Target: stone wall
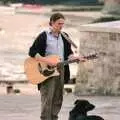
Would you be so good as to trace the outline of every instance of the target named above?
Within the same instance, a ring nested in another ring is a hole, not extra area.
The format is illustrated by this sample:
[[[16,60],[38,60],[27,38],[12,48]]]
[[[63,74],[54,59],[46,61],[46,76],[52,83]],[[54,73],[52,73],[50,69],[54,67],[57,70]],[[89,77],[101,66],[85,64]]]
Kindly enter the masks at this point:
[[[120,26],[120,21],[118,21],[116,22],[102,23],[90,25],[84,25],[80,27],[80,54],[87,55],[91,54],[92,53],[98,53],[98,58],[93,60],[90,60],[84,63],[80,63],[79,65],[79,69],[78,71],[76,85],[75,90],[75,94],[78,95],[120,95]]]
[[[103,11],[104,12],[115,15],[120,15],[120,0],[104,0],[105,3]]]

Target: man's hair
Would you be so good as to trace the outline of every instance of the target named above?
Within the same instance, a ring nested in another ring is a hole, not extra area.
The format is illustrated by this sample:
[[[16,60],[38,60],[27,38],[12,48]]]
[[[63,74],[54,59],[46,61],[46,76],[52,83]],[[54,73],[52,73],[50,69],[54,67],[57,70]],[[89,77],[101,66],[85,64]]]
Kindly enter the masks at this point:
[[[62,15],[64,14],[59,13],[55,13],[51,15],[49,24],[51,27],[52,23],[53,22],[58,21],[56,20],[63,18],[61,19],[65,19],[66,18]]]

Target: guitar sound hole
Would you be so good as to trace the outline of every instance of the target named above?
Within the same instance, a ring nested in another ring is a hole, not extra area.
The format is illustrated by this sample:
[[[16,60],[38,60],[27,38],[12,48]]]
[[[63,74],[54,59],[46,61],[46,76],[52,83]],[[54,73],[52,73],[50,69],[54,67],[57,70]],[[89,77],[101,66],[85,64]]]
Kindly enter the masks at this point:
[[[55,71],[55,70],[50,71],[48,70],[44,70],[42,73],[43,75],[47,77],[48,76],[52,75]]]
[[[51,66],[47,66],[47,69],[43,70],[41,64],[39,63],[38,65],[38,69],[40,73],[46,77],[52,75],[55,71],[53,67]]]
[[[47,68],[51,70],[52,69],[54,69],[54,66],[47,65]]]

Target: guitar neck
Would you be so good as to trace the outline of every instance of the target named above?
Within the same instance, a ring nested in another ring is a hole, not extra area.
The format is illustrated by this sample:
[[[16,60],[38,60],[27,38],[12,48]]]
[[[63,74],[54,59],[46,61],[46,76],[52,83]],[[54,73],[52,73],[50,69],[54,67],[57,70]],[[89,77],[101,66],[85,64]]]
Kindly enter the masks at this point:
[[[81,60],[77,59],[73,59],[75,60],[66,60],[62,62],[60,63],[64,65],[70,64],[75,62],[79,62]],[[93,55],[84,56],[84,59],[90,60],[91,59],[96,59],[97,58],[97,54],[91,54]]]
[[[75,62],[79,62],[79,60],[77,59],[73,59],[75,60],[66,60],[60,63],[64,65],[70,64]]]

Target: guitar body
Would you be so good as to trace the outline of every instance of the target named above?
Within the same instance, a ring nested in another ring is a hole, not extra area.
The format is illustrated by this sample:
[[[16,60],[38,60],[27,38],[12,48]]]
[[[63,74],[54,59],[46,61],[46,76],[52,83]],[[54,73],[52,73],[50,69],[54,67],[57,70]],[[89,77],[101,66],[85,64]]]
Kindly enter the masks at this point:
[[[28,79],[30,83],[34,84],[38,84],[43,82],[49,78],[50,77],[54,76],[58,76],[59,74],[59,72],[58,72],[56,67],[51,67],[46,64],[46,63],[39,61],[38,61],[34,58],[30,57],[26,59],[24,63],[24,68],[27,78]],[[53,55],[45,57],[51,60],[56,61],[58,61],[59,63],[60,59],[59,57],[55,55]]]

